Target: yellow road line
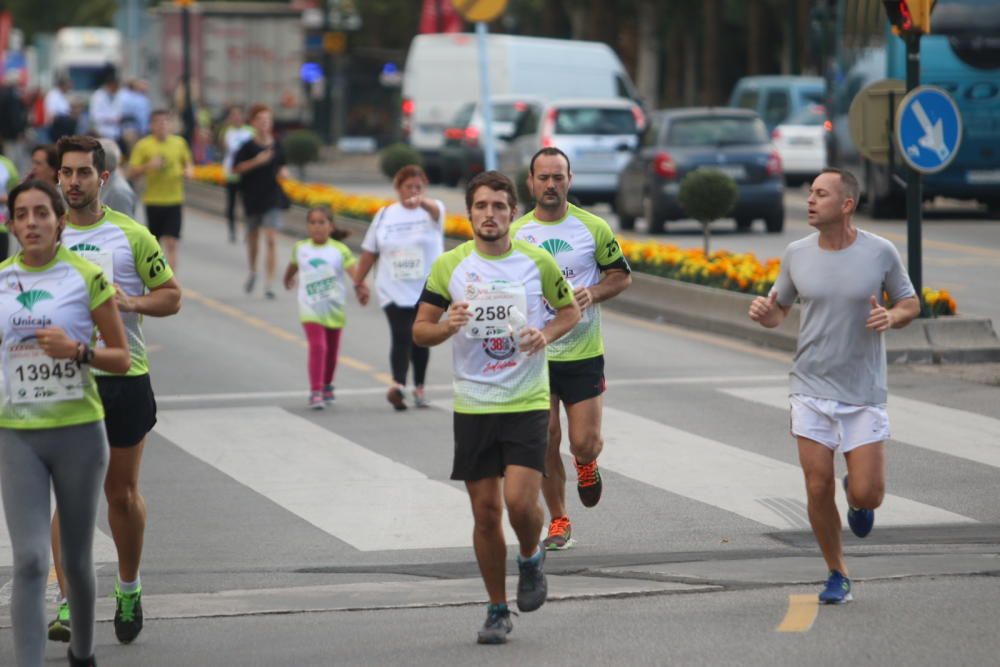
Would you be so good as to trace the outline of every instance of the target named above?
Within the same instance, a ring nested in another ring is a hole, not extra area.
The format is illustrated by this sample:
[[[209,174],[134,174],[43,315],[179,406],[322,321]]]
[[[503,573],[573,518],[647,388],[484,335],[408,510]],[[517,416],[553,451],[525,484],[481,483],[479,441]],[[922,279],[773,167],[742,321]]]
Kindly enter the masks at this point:
[[[807,632],[812,626],[818,614],[818,597],[814,594],[794,594],[789,596],[789,605],[788,610],[783,620],[776,628],[776,632]]]
[[[987,257],[1000,257],[1000,251],[995,249],[979,247],[956,243],[923,238],[922,245],[926,247],[961,253],[965,253]],[[883,232],[877,234],[889,239],[900,242],[907,242],[907,235],[891,232]]]
[[[308,343],[299,336],[247,313],[235,307],[206,296],[185,286],[183,295],[211,309],[238,320],[252,327],[265,332],[271,335],[304,348],[308,348]],[[363,372],[371,372],[374,367],[364,362],[347,356],[341,355],[337,361],[341,364]],[[375,379],[379,379],[378,374]]]
[[[374,375],[375,379],[384,384],[391,387],[396,385],[394,378],[390,375],[386,373],[378,373]]]

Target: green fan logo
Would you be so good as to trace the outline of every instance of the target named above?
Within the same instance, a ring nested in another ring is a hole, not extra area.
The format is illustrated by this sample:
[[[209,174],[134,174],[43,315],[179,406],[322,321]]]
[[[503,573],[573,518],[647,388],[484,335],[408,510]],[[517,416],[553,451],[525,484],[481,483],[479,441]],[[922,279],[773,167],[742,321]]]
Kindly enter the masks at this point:
[[[100,252],[101,248],[91,244],[85,243],[81,243],[71,247],[70,250],[78,253],[83,252]]]
[[[326,261],[320,258],[313,258],[307,262],[314,268],[318,268],[328,263]]]
[[[33,312],[33,306],[39,302],[45,300],[49,300],[53,299],[53,295],[46,291],[42,290],[31,290],[17,295],[17,300],[21,305],[29,310],[29,312]]]
[[[540,245],[554,257],[563,252],[572,251],[573,247],[569,243],[564,240],[556,238],[546,240]]]

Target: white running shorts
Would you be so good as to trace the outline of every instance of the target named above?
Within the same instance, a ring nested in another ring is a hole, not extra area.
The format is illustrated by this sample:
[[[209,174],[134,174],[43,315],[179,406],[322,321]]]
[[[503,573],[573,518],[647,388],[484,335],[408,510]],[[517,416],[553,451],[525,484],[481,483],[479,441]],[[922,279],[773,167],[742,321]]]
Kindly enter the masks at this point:
[[[889,420],[885,404],[875,405],[853,405],[830,399],[818,398],[801,394],[793,394],[789,397],[791,430],[792,435],[797,437],[801,436],[820,443],[834,451],[840,451],[844,453],[863,445],[887,440],[891,436]]]

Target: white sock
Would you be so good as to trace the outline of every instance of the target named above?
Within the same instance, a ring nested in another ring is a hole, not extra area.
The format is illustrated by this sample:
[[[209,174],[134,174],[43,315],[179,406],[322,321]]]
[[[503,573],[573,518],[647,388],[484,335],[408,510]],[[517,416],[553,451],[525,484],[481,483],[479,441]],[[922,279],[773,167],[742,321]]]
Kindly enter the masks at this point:
[[[137,575],[135,582],[122,582],[119,576],[118,583],[118,588],[121,593],[132,593],[137,591],[141,586],[141,577]]]

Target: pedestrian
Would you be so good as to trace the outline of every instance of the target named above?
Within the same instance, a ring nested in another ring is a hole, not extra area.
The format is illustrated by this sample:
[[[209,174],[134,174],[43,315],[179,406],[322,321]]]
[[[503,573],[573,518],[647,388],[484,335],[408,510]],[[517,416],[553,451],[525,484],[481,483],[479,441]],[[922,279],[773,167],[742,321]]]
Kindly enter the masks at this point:
[[[560,452],[561,440],[560,402],[564,406],[568,424],[568,440],[577,478],[577,491],[583,506],[593,508],[599,501],[604,487],[597,461],[603,446],[601,431],[604,392],[606,388],[604,350],[600,304],[618,295],[631,284],[631,270],[608,223],[601,218],[567,201],[573,177],[568,156],[557,147],[541,148],[533,157],[529,165],[528,186],[537,206],[513,224],[511,235],[545,249],[554,257],[571,288],[582,313],[581,320],[571,332],[547,348],[551,397],[546,475],[542,483],[542,491],[551,519],[544,545],[547,550],[561,550],[573,546],[572,529],[566,505],[565,487],[567,475]]]
[[[454,381],[454,460],[451,478],[464,481],[471,500],[474,521],[473,546],[489,599],[487,618],[478,635],[478,643],[504,643],[512,627],[505,589],[506,549],[502,527],[504,505],[519,542],[517,604],[522,613],[538,609],[547,598],[547,583],[543,570],[545,554],[539,543],[544,516],[538,497],[545,466],[549,405],[549,388],[544,348],[571,330],[580,317],[579,308],[553,257],[530,244],[510,238],[509,230],[517,205],[515,188],[507,177],[493,170],[473,177],[466,188],[466,202],[475,238],[442,255],[432,264],[413,328],[414,341],[428,348],[452,340]],[[550,320],[545,314],[547,306],[556,312]]]
[[[90,369],[126,373],[130,363],[124,328],[114,301],[115,290],[99,268],[68,250],[59,240],[65,226],[63,201],[52,183],[32,179],[15,187],[8,203],[12,231],[23,249],[0,265],[0,322],[5,379],[0,385],[0,485],[13,553],[13,593],[11,611],[14,640],[14,663],[19,667],[39,667],[45,663],[45,594],[49,562],[50,486],[57,500],[69,601],[77,625],[68,652],[70,665],[93,665],[96,594],[96,573],[93,560],[93,541],[101,486],[108,463],[108,446],[103,423],[104,410]],[[92,347],[90,343],[95,324],[104,344]]]
[[[223,167],[225,177],[226,199],[225,215],[227,222],[230,242],[235,243],[237,239],[236,230],[236,217],[235,213],[240,177],[233,172],[233,160],[238,150],[255,135],[253,128],[246,123],[242,107],[235,105],[229,109],[222,132],[222,143],[224,151]]]
[[[148,133],[151,120],[151,107],[147,92],[148,84],[142,80],[133,78],[128,80],[121,90],[120,94],[122,136],[122,141],[130,150],[137,141]]]
[[[184,179],[193,177],[193,159],[185,138],[170,132],[171,113],[163,108],[152,112],[150,123],[151,133],[137,142],[129,161],[129,174],[132,179],[146,177],[146,187],[142,196],[148,229],[162,245],[168,262],[175,272],[178,268],[178,246],[181,236],[182,218],[184,198]]]
[[[99,140],[105,152],[105,167],[109,174],[106,184],[102,192],[101,201],[111,209],[135,220],[138,197],[128,180],[123,176],[120,168],[122,156],[120,148],[114,141],[105,138]]]
[[[4,144],[0,139],[0,261],[7,258],[10,249],[9,244],[9,235],[7,225],[7,213],[8,193],[19,183],[19,173],[13,162],[4,155]]]
[[[768,328],[778,327],[797,298],[802,306],[796,354],[790,376],[791,433],[797,440],[799,459],[805,476],[809,521],[830,573],[825,588],[819,595],[820,603],[844,603],[853,599],[841,542],[841,525],[835,501],[834,457],[837,451],[844,453],[848,474],[842,479],[848,502],[847,521],[854,535],[865,538],[874,526],[874,511],[883,501],[885,485],[885,442],[890,436],[887,402],[887,376],[884,331],[905,326],[920,312],[920,303],[895,247],[887,240],[853,226],[852,218],[859,196],[859,183],[850,172],[827,168],[813,181],[807,203],[809,224],[817,231],[786,247],[777,281],[768,296],[754,298],[748,316]],[[894,306],[882,305],[885,292]]]
[[[46,181],[55,185],[58,181],[58,157],[56,148],[54,144],[41,144],[33,147],[30,152],[31,168],[25,180],[37,179]]]
[[[73,115],[73,110],[69,95],[71,88],[71,82],[67,76],[59,76],[56,81],[56,85],[44,96],[44,124],[48,133],[48,140],[54,145],[58,139],[69,134],[76,134],[76,120]]]
[[[394,385],[387,391],[387,400],[397,410],[406,410],[405,391],[409,366],[413,365],[413,396],[415,407],[428,407],[425,385],[426,371],[429,361],[429,350],[413,341],[411,332],[421,292],[432,264],[444,250],[443,229],[445,210],[443,202],[425,196],[428,178],[420,166],[410,165],[402,168],[394,175],[393,182],[399,201],[381,209],[376,213],[363,241],[357,286],[361,286],[370,269],[377,261],[375,284],[381,306],[387,317],[391,334],[390,363]]]
[[[122,119],[121,98],[121,89],[117,73],[114,67],[109,65],[104,69],[102,85],[95,91],[91,95],[89,103],[89,120],[92,130],[97,136],[113,139],[121,145]]]
[[[286,289],[292,290],[298,281],[299,316],[308,342],[308,373],[310,384],[309,408],[319,410],[332,404],[335,398],[333,382],[337,364],[342,330],[346,323],[345,306],[347,292],[345,274],[353,281],[356,276],[357,260],[349,248],[341,242],[350,233],[335,226],[332,211],[325,207],[312,207],[307,214],[307,230],[309,238],[299,241],[294,245],[291,260],[285,271],[283,282]],[[369,297],[366,289],[356,291],[356,296],[363,306]]]
[[[233,158],[233,172],[240,177],[240,188],[246,219],[247,248],[249,273],[243,288],[248,295],[252,292],[257,278],[257,262],[260,232],[264,230],[266,248],[265,267],[265,297],[270,300],[276,298],[272,287],[276,270],[276,235],[282,224],[282,210],[288,207],[289,203],[279,180],[288,178],[284,151],[273,133],[273,115],[269,107],[258,104],[250,108],[249,119],[255,135],[239,148]]]
[[[108,521],[118,557],[118,575],[115,587],[116,609],[113,628],[120,643],[133,642],[143,627],[140,568],[146,521],[146,504],[139,488],[139,474],[146,437],[156,423],[156,407],[142,327],[143,317],[165,317],[179,312],[182,292],[157,241],[147,229],[120,212],[111,209],[101,201],[108,175],[104,149],[97,139],[84,136],[63,137],[57,145],[60,162],[60,186],[69,208],[63,240],[67,248],[101,267],[115,291],[115,303],[124,323],[132,365],[124,372],[98,373],[97,386],[105,410],[104,423],[110,448],[110,465],[103,485],[108,506]],[[70,607],[61,604],[56,618],[49,626],[49,639],[67,641],[70,637]],[[58,553],[60,543],[54,521],[53,552]],[[57,565],[60,588],[66,594],[66,583]],[[78,625],[73,617],[73,637]]]

